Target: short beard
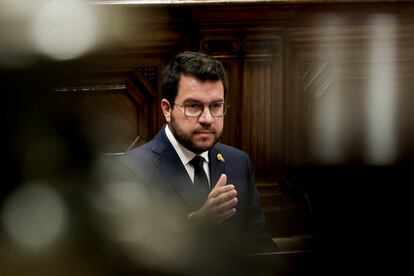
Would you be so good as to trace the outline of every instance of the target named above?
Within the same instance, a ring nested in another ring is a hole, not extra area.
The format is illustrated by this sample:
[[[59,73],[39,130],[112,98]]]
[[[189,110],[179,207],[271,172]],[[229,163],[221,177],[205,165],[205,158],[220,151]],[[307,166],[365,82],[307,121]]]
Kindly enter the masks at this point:
[[[171,120],[169,125],[171,131],[178,142],[187,149],[197,154],[199,154],[208,150],[212,148],[217,142],[220,138],[221,136],[221,132],[219,133],[215,133],[215,139],[211,146],[207,147],[202,147],[198,146],[194,143],[192,139],[191,134],[186,134],[178,125],[175,121],[174,116],[171,116]]]

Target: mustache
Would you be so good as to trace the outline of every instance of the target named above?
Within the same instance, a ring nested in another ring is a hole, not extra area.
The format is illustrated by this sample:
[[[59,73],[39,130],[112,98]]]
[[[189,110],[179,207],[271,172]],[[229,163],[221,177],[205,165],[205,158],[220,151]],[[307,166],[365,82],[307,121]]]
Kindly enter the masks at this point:
[[[193,133],[207,132],[216,133],[216,130],[212,128],[207,128],[204,127],[196,129]]]

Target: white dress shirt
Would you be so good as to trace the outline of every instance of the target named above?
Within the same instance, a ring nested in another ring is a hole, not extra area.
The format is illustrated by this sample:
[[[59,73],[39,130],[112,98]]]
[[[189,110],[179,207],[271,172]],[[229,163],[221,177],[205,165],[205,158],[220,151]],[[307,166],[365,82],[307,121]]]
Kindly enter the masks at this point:
[[[189,176],[193,183],[194,183],[194,167],[189,163],[196,155],[196,154],[187,149],[178,142],[175,138],[170,129],[168,125],[166,125],[165,128],[166,135],[169,140],[177,153],[187,172]],[[209,184],[211,187],[210,182],[209,165],[208,167],[209,160],[208,151],[205,151],[200,154],[198,154],[204,158],[206,162],[203,163],[203,167],[208,179]]]

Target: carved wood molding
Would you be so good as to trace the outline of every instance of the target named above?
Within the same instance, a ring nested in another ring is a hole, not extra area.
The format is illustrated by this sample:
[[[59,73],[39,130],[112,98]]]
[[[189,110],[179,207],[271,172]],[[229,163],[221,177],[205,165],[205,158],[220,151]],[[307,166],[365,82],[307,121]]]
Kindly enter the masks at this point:
[[[272,40],[262,40],[258,39],[256,40],[248,39],[250,40],[245,40],[243,43],[243,48],[246,52],[247,53],[252,53],[267,54],[276,55],[278,50],[277,43],[276,41]]]
[[[200,45],[200,50],[211,55],[236,55],[240,53],[241,47],[241,42],[239,36],[216,35],[207,35],[201,40]]]
[[[248,30],[246,35],[243,40],[243,49],[246,56],[276,56],[280,55],[282,39],[278,34],[279,30]]]
[[[75,86],[67,86],[59,87],[55,89],[56,92],[75,93],[81,92],[88,93],[103,91],[103,92],[108,91],[121,91],[121,92],[125,91],[127,85],[123,84],[109,84],[107,85],[95,85]]]
[[[196,0],[90,0],[91,4],[108,5],[137,5],[141,6],[164,5],[178,6],[187,5],[224,5],[233,4],[235,5],[240,4],[242,5],[251,4],[255,5],[260,4],[288,5],[295,4],[325,4],[356,3],[387,3],[404,2],[408,2],[411,0],[327,0],[261,0]]]
[[[264,57],[269,56],[276,56],[280,55],[282,39],[278,35],[278,30],[265,30],[267,31],[260,30],[261,33],[256,34],[258,30],[249,30],[237,29],[233,30],[227,29],[222,29],[218,30],[206,31],[200,43],[200,50],[212,55],[237,56],[235,55]],[[232,33],[232,35],[225,34],[227,33]]]
[[[144,93],[147,98],[154,98],[156,94],[157,80],[157,68],[155,67],[136,67],[129,75],[129,80],[134,83],[135,86],[139,89],[141,93]]]
[[[157,88],[157,67],[151,66],[153,67],[140,67],[136,68],[145,78],[152,86],[152,89],[153,91],[156,86]],[[155,94],[154,92],[153,94]]]

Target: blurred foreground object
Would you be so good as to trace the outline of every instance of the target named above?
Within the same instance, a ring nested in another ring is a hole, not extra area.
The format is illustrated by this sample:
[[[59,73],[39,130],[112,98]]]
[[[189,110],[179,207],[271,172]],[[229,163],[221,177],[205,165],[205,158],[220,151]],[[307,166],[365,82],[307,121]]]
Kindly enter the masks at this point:
[[[117,42],[110,28],[105,35],[102,29],[113,20],[115,15],[97,11],[83,1],[38,0],[34,1],[0,1],[0,80],[2,87],[1,123],[4,128],[1,143],[4,147],[2,156],[6,161],[3,167],[0,191],[0,275],[110,275],[118,275],[116,267],[108,262],[101,249],[100,230],[91,225],[90,206],[85,193],[86,189],[95,182],[90,173],[94,165],[97,153],[101,151],[98,144],[84,130],[84,124],[66,95],[56,89],[79,82],[83,76],[96,68],[96,54],[111,50],[110,45]]]

